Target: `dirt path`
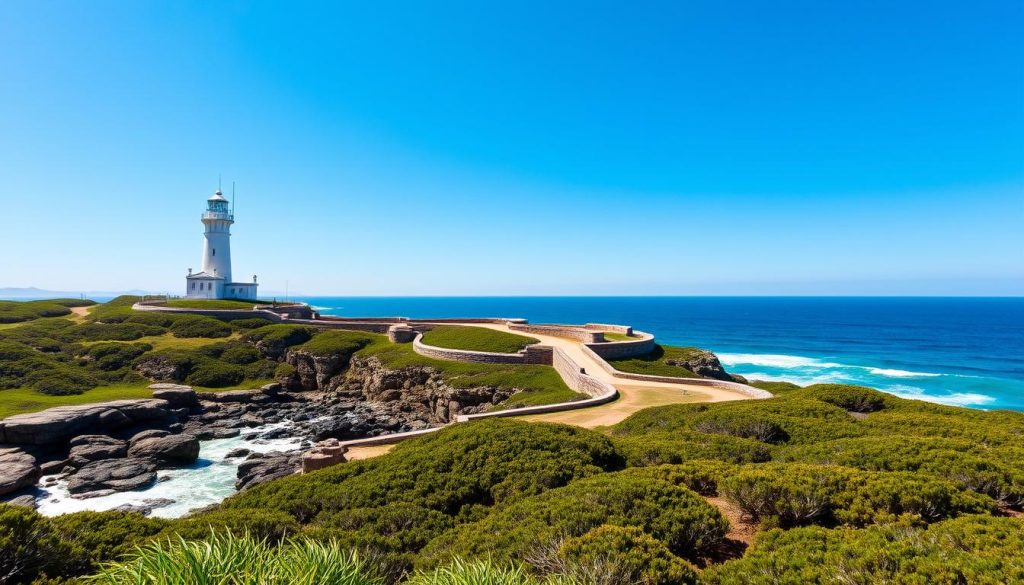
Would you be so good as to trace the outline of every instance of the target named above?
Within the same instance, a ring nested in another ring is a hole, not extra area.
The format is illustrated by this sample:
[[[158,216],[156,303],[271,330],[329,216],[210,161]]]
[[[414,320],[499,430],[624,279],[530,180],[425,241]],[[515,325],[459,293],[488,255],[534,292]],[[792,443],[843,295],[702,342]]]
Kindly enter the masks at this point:
[[[71,307],[70,309],[74,316],[70,318],[76,321],[80,321],[84,319],[88,315],[90,307]]]
[[[706,402],[710,398],[705,394],[687,389],[654,387],[639,385],[615,384],[620,393],[620,399],[607,404],[579,410],[520,417],[525,420],[539,422],[551,422],[568,424],[587,428],[614,425],[635,412],[649,407],[690,402]]]

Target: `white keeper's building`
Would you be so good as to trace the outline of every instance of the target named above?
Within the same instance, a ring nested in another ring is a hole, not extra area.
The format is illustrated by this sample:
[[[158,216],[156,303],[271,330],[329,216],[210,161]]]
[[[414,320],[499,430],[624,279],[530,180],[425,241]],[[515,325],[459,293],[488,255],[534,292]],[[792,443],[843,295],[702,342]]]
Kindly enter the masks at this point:
[[[201,271],[195,274],[190,267],[186,279],[186,297],[200,299],[228,299],[255,300],[257,296],[257,280],[255,274],[251,282],[232,282],[230,243],[230,228],[234,221],[233,209],[229,209],[229,202],[218,189],[207,201],[207,209],[202,215],[201,221],[204,225],[204,246]]]

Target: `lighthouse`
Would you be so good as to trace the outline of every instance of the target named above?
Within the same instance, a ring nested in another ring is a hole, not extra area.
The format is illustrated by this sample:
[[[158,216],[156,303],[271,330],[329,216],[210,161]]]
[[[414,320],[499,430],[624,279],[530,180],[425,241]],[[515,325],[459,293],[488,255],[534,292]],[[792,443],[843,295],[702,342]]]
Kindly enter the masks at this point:
[[[251,282],[233,282],[231,266],[230,229],[234,222],[234,213],[228,202],[219,189],[207,201],[207,207],[200,218],[204,228],[204,242],[201,272],[195,273],[190,268],[186,277],[186,297],[202,299],[226,299],[255,300],[257,289],[256,275]]]

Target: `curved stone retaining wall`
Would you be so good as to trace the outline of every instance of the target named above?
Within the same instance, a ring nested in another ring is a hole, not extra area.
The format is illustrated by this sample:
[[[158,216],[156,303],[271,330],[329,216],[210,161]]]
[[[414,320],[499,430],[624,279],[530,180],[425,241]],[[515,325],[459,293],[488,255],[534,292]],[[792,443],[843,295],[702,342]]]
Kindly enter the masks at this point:
[[[654,336],[648,333],[638,331],[631,333],[638,338],[624,341],[607,341],[603,343],[583,344],[593,353],[603,358],[617,358],[632,357],[651,353],[656,345]]]
[[[615,368],[592,350],[590,346],[584,345],[582,350],[594,356],[603,369],[616,377],[639,381],[681,383],[718,388],[740,393],[755,399],[763,399],[775,397],[770,392],[747,385],[742,383],[704,378],[681,378],[624,372]]]
[[[509,323],[508,328],[513,331],[555,336],[572,339],[585,343],[598,343],[604,341],[604,337],[601,331],[590,330],[577,326],[553,324],[543,324]]]
[[[424,344],[422,340],[422,333],[417,333],[413,341],[413,348],[416,353],[424,356],[439,359],[476,363],[505,364],[551,364],[551,347],[538,344],[530,345],[516,353],[507,353],[487,352],[445,348]]]

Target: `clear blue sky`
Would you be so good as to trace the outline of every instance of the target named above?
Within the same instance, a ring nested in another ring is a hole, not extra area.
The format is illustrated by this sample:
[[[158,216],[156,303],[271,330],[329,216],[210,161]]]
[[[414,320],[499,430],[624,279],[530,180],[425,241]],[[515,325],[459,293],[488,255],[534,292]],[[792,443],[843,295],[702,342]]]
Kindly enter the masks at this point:
[[[1024,3],[1020,2],[509,2],[335,3],[267,2],[64,2],[11,0],[0,4],[0,196],[2,203],[0,286],[34,286],[62,290],[144,290],[182,292],[186,268],[198,268],[201,245],[200,213],[220,174],[239,186],[232,255],[236,275],[259,273],[264,291],[343,294],[1024,294]]]

